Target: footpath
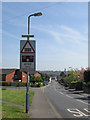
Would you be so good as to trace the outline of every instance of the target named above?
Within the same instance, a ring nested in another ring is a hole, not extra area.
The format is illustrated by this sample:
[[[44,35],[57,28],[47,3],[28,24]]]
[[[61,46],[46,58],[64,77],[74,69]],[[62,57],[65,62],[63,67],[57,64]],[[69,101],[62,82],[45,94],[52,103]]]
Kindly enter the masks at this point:
[[[31,107],[30,108],[29,115],[30,113],[31,118],[61,118],[61,116],[57,114],[57,111],[56,111],[48,100],[47,98],[42,91],[43,91],[44,87],[43,89],[39,88],[35,88],[37,89],[33,89],[33,90],[35,93],[32,103]]]

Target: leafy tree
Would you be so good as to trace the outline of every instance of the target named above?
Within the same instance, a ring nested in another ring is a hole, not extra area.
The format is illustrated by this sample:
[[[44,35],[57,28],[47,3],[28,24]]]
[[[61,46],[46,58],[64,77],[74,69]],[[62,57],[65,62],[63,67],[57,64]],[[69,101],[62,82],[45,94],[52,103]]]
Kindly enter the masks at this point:
[[[49,81],[50,75],[51,74],[45,73],[41,73],[41,76],[44,81],[45,78],[48,82]]]
[[[65,73],[63,72],[61,72],[60,75],[63,79],[65,77]]]
[[[34,76],[30,76],[30,82],[36,83],[35,82],[35,77]]]
[[[50,75],[51,74],[46,73],[45,75],[45,79],[48,81],[49,81]]]
[[[67,85],[71,85],[69,84],[73,81],[77,81],[78,79],[78,77],[74,74],[77,72],[73,71],[70,71],[70,75],[65,77],[64,79],[64,83]]]
[[[45,74],[44,73],[40,73],[42,78],[45,78]]]
[[[35,82],[43,82],[43,79],[42,78],[37,76],[35,79]]]

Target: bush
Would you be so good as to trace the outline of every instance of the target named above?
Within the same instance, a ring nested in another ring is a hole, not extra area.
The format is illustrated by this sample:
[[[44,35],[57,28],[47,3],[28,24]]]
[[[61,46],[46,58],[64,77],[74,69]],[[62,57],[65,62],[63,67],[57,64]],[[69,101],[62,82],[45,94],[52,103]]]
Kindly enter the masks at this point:
[[[87,82],[86,87],[89,88],[90,88],[90,82]]]
[[[43,86],[46,86],[46,83],[43,83]]]
[[[72,81],[69,86],[69,89],[74,89],[76,85],[77,81]]]
[[[44,86],[48,85],[48,82],[44,82],[43,85]]]
[[[78,90],[83,90],[83,82],[81,81],[77,81],[76,86],[75,84],[75,89]]]
[[[27,83],[17,82],[10,82],[2,81],[1,83],[0,81],[0,86],[9,86],[22,87],[26,87]]]
[[[37,87],[40,87],[41,83],[39,82],[38,81]]]
[[[43,87],[43,84],[40,84],[40,87]]]
[[[26,87],[27,83],[18,82],[14,82],[14,86],[19,87]]]
[[[31,83],[31,87],[34,87],[36,85],[32,84]]]
[[[5,86],[11,86],[11,82],[2,81],[1,83],[0,81],[0,85]]]

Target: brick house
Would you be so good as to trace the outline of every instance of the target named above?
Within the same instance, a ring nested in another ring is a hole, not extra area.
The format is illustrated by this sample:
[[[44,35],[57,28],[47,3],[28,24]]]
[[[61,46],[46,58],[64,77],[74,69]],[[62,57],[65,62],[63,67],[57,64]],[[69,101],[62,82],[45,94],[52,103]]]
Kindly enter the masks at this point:
[[[36,77],[41,77],[41,74],[38,72],[37,72],[33,75]]]
[[[6,75],[7,75],[15,71],[17,69],[0,69],[0,81],[6,81]]]
[[[26,83],[27,81],[27,74],[25,72],[21,72],[20,69],[2,69],[1,71],[3,72],[0,72],[1,79],[2,81],[13,82],[13,81]],[[37,72],[29,72],[29,74],[34,76],[37,77],[37,76],[41,77],[40,73],[36,71]]]
[[[14,81],[26,83],[27,81],[27,74],[23,72],[18,72],[18,74],[15,74],[15,72],[13,72],[7,75],[6,76],[6,81],[9,82],[13,82]]]
[[[6,82],[13,82],[13,79],[15,72],[13,72],[6,75]]]

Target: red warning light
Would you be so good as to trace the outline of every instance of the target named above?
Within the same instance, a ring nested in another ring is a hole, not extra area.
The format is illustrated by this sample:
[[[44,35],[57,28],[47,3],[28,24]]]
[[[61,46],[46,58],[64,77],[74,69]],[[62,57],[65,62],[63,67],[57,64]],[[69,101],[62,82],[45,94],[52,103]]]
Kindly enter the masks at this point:
[[[30,59],[32,59],[32,56],[30,56]]]
[[[23,56],[23,59],[26,59],[26,56]]]

